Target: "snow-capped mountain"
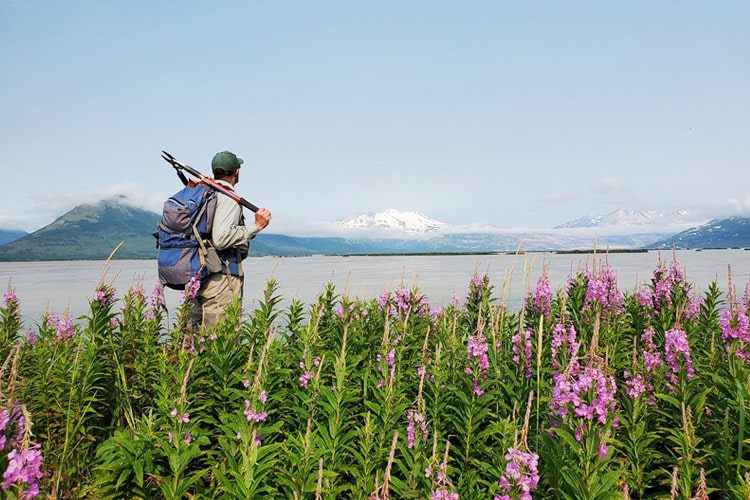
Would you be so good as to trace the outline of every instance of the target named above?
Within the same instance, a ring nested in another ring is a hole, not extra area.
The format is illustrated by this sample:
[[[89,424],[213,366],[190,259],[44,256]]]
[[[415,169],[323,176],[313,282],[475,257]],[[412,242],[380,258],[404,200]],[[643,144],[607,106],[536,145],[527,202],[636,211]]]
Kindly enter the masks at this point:
[[[587,216],[556,226],[555,229],[604,227],[615,226],[625,227],[638,226],[666,226],[681,225],[699,222],[705,222],[706,219],[701,219],[699,215],[689,210],[680,210],[672,211],[658,210],[640,211],[635,209],[619,208],[604,215],[597,215]]]
[[[403,212],[393,209],[389,209],[382,212],[367,212],[341,220],[337,222],[342,227],[352,229],[379,228],[403,232],[420,234],[434,232],[439,230],[449,228],[448,224],[431,218],[420,212],[409,211]]]

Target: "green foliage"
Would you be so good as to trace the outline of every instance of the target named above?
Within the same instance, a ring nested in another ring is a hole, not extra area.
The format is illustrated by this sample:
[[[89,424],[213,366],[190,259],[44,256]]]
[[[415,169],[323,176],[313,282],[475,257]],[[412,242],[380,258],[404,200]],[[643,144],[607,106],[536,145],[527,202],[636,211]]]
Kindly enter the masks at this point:
[[[13,397],[23,403],[34,423],[29,431],[44,450],[42,492],[48,496],[114,498],[368,498],[374,493],[401,498],[426,498],[434,489],[458,493],[461,498],[488,498],[505,493],[500,480],[509,475],[508,449],[521,447],[539,455],[539,484],[533,495],[545,498],[621,498],[625,489],[635,498],[666,497],[673,489],[681,499],[712,491],[739,498],[750,490],[750,442],[746,427],[750,402],[750,366],[723,345],[719,318],[725,297],[714,284],[703,295],[699,310],[685,311],[696,297],[688,283],[671,288],[669,301],[649,306],[634,294],[625,295],[621,307],[611,310],[587,298],[591,275],[572,276],[569,286],[552,297],[546,312],[529,300],[521,311],[511,312],[495,299],[488,277],[473,277],[465,301],[436,311],[417,290],[401,290],[368,302],[340,295],[330,283],[311,306],[294,300],[284,310],[276,281],[269,282],[255,310],[244,312],[236,302],[213,330],[192,331],[181,327],[182,307],[172,330],[164,329],[165,315],[157,294],[149,300],[137,285],[115,303],[108,287],[100,287],[88,314],[70,328],[52,314],[42,319],[33,342],[18,335],[22,328],[17,302],[9,301],[0,309],[0,349],[5,356],[18,352],[12,369]],[[561,372],[572,380],[575,365],[595,367],[616,380],[615,405],[601,422],[560,418],[549,407],[558,395]],[[642,333],[651,326],[657,348],[664,357],[665,331],[681,327],[689,340],[694,376],[683,370],[670,383],[666,363],[650,371],[644,367]],[[576,329],[576,350],[552,346],[557,324]],[[522,364],[527,354],[518,352],[519,333],[530,331],[530,370]],[[633,395],[630,384],[636,374],[645,376],[645,392]],[[479,364],[469,347],[472,342],[481,343],[487,358]],[[0,466],[7,466],[7,446],[0,455]],[[656,294],[658,277],[648,287]]]

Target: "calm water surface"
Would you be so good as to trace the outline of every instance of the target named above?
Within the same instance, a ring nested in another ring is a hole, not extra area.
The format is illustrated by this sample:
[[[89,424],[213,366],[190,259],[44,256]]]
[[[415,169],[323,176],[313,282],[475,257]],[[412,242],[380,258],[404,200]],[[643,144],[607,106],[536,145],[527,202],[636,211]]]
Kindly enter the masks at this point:
[[[529,255],[346,257],[264,257],[250,258],[245,261],[245,307],[252,307],[261,296],[265,282],[273,276],[279,281],[281,294],[287,299],[295,298],[310,303],[330,280],[336,285],[339,292],[363,298],[373,298],[384,290],[416,285],[426,292],[434,303],[444,304],[449,302],[452,294],[464,295],[473,270],[488,272],[499,293],[505,278],[509,274],[506,302],[515,308],[519,305],[527,289],[527,283],[534,284],[544,265],[548,266],[550,278],[555,288],[563,286],[571,271],[592,264],[592,255],[561,255],[549,253],[534,253]],[[85,314],[87,303],[103,273],[103,261],[50,262],[0,263],[0,283],[4,284],[11,280],[18,294],[25,319],[29,325],[37,321],[47,308],[62,313],[68,308],[73,315]],[[733,279],[742,289],[750,278],[750,250],[712,250],[708,251],[676,251],[677,261],[686,268],[688,279],[703,288],[716,279],[724,290],[727,283],[727,267],[731,265]],[[156,281],[156,261],[122,260],[112,262],[106,275],[107,282],[113,282],[120,296],[132,283],[142,282],[148,292]],[[607,257],[611,265],[616,268],[621,288],[631,288],[649,278],[659,256],[657,252],[634,254],[612,254]],[[179,292],[167,291],[167,298],[170,309],[179,302]],[[662,258],[671,258],[671,252],[661,252]]]

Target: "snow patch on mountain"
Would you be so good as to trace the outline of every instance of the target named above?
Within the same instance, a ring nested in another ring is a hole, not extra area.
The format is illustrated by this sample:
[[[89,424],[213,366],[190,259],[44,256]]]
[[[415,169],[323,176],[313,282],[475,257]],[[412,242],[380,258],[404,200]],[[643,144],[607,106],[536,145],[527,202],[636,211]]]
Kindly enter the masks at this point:
[[[341,227],[349,229],[383,229],[391,231],[414,234],[423,234],[435,232],[449,228],[448,224],[431,218],[420,212],[410,211],[403,212],[395,209],[389,209],[382,212],[366,212],[361,214],[337,221]]]
[[[587,216],[556,226],[555,229],[583,228],[593,228],[613,226],[622,227],[645,226],[676,226],[693,225],[706,222],[706,218],[690,210],[654,210],[642,211],[630,208],[619,208],[604,215],[595,215]]]

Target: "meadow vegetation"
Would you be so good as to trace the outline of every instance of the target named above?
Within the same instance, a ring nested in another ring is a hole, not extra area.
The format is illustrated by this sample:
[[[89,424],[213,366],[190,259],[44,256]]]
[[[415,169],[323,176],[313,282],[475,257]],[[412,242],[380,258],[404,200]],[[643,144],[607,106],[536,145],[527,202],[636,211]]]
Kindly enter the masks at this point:
[[[187,309],[182,305],[169,326],[160,287],[149,293],[137,284],[120,296],[104,281],[94,292],[87,315],[78,319],[50,312],[36,324],[22,324],[19,301],[11,287],[5,294],[0,314],[0,462],[3,494],[9,498],[189,498],[532,498],[750,498],[750,437],[747,428],[750,394],[749,288],[722,293],[716,284],[700,292],[688,282],[678,262],[659,262],[649,281],[631,291],[619,290],[615,271],[603,261],[573,275],[555,291],[543,271],[518,312],[509,310],[487,276],[471,276],[467,293],[438,308],[417,289],[390,290],[369,301],[342,296],[329,284],[311,306],[293,300],[284,308],[274,280],[267,284],[264,299],[250,312],[235,304],[215,329],[194,332],[181,328]]]

